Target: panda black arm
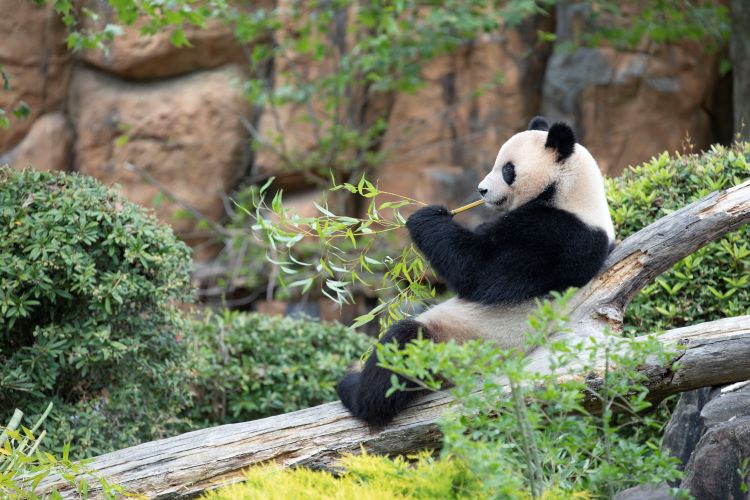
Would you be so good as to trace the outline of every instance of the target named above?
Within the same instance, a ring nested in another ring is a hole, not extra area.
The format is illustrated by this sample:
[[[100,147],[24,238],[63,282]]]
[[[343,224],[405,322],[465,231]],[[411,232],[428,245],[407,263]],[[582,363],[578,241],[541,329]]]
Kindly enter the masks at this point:
[[[414,242],[435,270],[460,297],[472,301],[489,304],[512,303],[543,295],[553,291],[562,291],[572,286],[579,287],[591,280],[601,268],[609,252],[610,242],[604,231],[588,226],[570,213],[555,208],[531,204],[494,222],[482,225],[481,234],[467,229],[455,222],[447,210],[438,206],[425,207],[414,213],[407,222],[407,227]]]
[[[413,242],[426,258],[435,271],[446,281],[450,288],[458,292],[474,286],[476,282],[470,270],[483,267],[487,257],[487,252],[492,250],[493,246],[491,242],[455,222],[449,211],[442,206],[432,205],[419,210],[409,217],[406,224]]]

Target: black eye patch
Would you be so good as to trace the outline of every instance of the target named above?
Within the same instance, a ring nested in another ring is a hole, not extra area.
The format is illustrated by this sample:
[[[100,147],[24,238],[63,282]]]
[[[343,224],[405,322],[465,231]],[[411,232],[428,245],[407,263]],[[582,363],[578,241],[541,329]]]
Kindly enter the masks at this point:
[[[516,177],[515,167],[512,162],[507,162],[502,169],[502,173],[504,181],[509,185],[512,185]]]

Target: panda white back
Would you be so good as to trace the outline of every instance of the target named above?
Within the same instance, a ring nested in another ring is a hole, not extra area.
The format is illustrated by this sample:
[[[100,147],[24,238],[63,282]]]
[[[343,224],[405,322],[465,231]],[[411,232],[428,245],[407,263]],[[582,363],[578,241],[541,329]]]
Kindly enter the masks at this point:
[[[574,153],[568,161],[564,171],[570,171],[570,174],[563,173],[559,178],[560,194],[555,206],[575,215],[588,225],[603,229],[612,244],[615,240],[615,232],[608,205],[603,177],[596,161],[587,149],[580,144],[576,144]]]

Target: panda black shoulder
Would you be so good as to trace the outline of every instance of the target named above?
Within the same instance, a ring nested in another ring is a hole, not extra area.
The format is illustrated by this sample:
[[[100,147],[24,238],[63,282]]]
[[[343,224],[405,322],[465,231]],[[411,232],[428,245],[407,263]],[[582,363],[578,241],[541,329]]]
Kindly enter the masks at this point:
[[[478,282],[484,282],[487,286],[479,286],[458,292],[461,298],[486,304],[501,304],[514,303],[545,295],[552,291],[563,291],[571,286],[581,287],[598,273],[609,252],[609,239],[604,230],[586,225],[576,215],[538,201],[520,208],[493,222],[482,226],[482,232],[503,250],[495,261],[487,262],[474,278]]]

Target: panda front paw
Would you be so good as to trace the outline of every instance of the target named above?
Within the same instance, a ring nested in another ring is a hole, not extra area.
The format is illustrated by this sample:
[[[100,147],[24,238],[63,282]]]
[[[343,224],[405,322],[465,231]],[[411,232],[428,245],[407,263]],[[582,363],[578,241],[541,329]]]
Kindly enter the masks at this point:
[[[412,239],[419,246],[422,241],[422,236],[431,233],[436,230],[436,225],[442,224],[447,221],[451,221],[453,216],[447,208],[439,205],[429,205],[418,210],[407,219],[406,226]]]
[[[440,205],[429,205],[418,210],[409,217],[406,223],[407,228],[412,229],[418,226],[438,220],[452,219],[452,215],[448,209]]]

